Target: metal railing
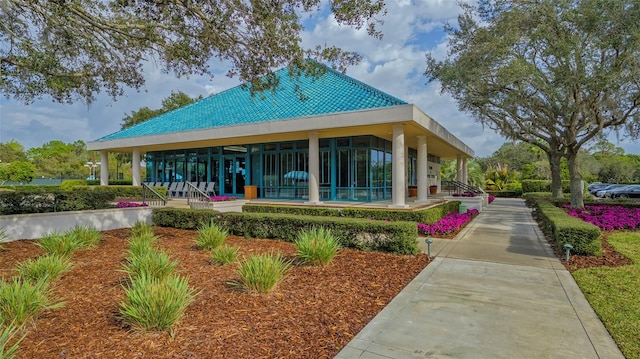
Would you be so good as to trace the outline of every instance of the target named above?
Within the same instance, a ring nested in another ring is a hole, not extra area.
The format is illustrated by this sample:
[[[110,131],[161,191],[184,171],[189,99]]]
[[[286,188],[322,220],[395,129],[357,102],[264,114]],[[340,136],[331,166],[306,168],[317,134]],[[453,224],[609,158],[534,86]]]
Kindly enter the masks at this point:
[[[454,193],[461,195],[468,194],[478,195],[479,194],[486,193],[482,189],[476,186],[469,185],[462,182],[449,180],[442,180],[442,188],[448,190],[450,195]]]
[[[191,209],[212,209],[211,202],[212,202],[209,196],[204,192],[190,182],[185,182],[187,203]]]
[[[151,187],[144,183],[142,183],[142,203],[152,207],[166,206],[166,199]]]

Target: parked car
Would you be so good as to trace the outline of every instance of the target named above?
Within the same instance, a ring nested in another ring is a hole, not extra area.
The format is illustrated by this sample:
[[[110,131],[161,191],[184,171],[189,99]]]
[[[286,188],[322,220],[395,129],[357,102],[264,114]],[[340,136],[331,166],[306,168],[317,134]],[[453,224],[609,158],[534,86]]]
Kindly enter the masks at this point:
[[[620,187],[626,186],[628,185],[620,184],[609,184],[609,185],[597,190],[594,194],[598,197],[605,198],[608,196],[606,196],[607,192]]]
[[[611,192],[610,194],[611,198],[620,198],[624,199],[629,198],[640,198],[640,185],[630,185],[618,189]]]
[[[601,189],[605,187],[610,185],[609,183],[595,182],[590,184],[589,184],[587,188],[590,193],[595,195],[596,192]]]

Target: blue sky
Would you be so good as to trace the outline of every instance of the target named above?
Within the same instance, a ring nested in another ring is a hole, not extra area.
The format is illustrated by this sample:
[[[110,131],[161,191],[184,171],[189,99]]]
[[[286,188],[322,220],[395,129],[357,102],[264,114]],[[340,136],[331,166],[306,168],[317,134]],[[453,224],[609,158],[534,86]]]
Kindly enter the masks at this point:
[[[302,34],[303,45],[310,47],[320,44],[338,45],[346,50],[359,52],[364,60],[358,65],[347,68],[347,74],[394,96],[416,105],[476,151],[476,156],[485,157],[490,155],[504,143],[504,139],[490,130],[485,129],[468,115],[459,111],[455,102],[449,95],[440,95],[438,83],[427,84],[423,74],[426,65],[425,54],[429,53],[441,60],[446,56],[446,45],[442,26],[447,22],[455,23],[459,10],[454,0],[399,0],[387,2],[388,10],[382,28],[385,37],[381,40],[370,38],[364,29],[357,30],[350,27],[338,25],[332,17],[323,12],[305,20],[305,30]],[[81,140],[88,142],[119,130],[122,119],[125,115],[142,107],[159,108],[163,99],[170,95],[171,91],[182,91],[193,97],[201,95],[205,96],[222,91],[238,84],[237,80],[226,77],[227,64],[211,60],[211,73],[218,74],[213,78],[197,76],[178,78],[171,74],[164,74],[151,63],[145,64],[146,84],[138,91],[130,89],[115,101],[101,94],[90,106],[80,103],[71,105],[54,103],[49,99],[42,99],[28,105],[5,99],[0,100],[0,142],[15,140],[23,144],[26,148],[37,147],[51,140],[70,142]],[[617,146],[623,147],[627,153],[640,153],[640,145],[629,142],[617,142]]]

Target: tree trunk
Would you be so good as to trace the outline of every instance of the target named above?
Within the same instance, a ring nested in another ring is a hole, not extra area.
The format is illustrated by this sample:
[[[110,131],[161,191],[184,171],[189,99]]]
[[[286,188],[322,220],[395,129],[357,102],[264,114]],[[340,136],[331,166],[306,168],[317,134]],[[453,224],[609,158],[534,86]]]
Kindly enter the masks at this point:
[[[577,158],[577,151],[568,150],[567,155],[570,178],[571,186],[571,202],[570,204],[571,208],[584,208],[583,195],[583,188],[581,176],[578,169]]]
[[[549,161],[551,173],[551,185],[552,197],[557,198],[563,198],[562,188],[561,167],[561,155],[558,153],[552,153],[550,150],[547,155]]]

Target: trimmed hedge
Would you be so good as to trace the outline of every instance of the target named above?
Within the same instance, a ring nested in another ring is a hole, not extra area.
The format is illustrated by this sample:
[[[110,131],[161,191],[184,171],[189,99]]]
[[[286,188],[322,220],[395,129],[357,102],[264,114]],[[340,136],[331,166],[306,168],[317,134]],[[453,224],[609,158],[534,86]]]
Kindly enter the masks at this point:
[[[241,211],[248,213],[270,213],[313,216],[357,218],[366,219],[394,221],[411,221],[419,223],[433,223],[450,214],[458,211],[461,201],[449,201],[437,206],[419,210],[355,208],[329,208],[323,207],[301,206],[264,205],[256,204],[244,204]]]
[[[142,187],[124,186],[96,186],[74,185],[72,181],[70,189],[66,190],[58,186],[17,186],[9,190],[0,191],[0,215],[7,215],[37,213],[45,213],[63,211],[88,210],[110,208],[117,197],[142,198]],[[166,187],[153,187],[162,195],[166,195]]]
[[[556,242],[558,249],[562,250],[563,246],[568,243],[573,246],[572,252],[578,254],[602,256],[601,231],[598,227],[594,225],[568,215],[563,209],[559,208],[554,204],[544,199],[532,196],[527,199],[536,209],[536,215],[539,219],[544,230],[551,235]]]
[[[317,216],[270,213],[238,213],[230,212],[224,213],[208,210],[198,210],[171,208],[153,209],[152,221],[154,225],[187,229],[196,229],[199,224],[212,221],[228,230],[231,234],[253,238],[263,238],[278,239],[293,242],[299,231],[316,227],[323,227],[331,230],[333,234],[342,246],[370,250],[389,252],[400,254],[416,254],[420,251],[417,246],[417,226],[415,222],[400,221],[390,222],[367,219],[337,217],[331,216]]]
[[[551,192],[551,180],[522,180],[522,193],[539,192]],[[570,192],[570,181],[566,180],[562,180],[562,191],[566,193]]]

